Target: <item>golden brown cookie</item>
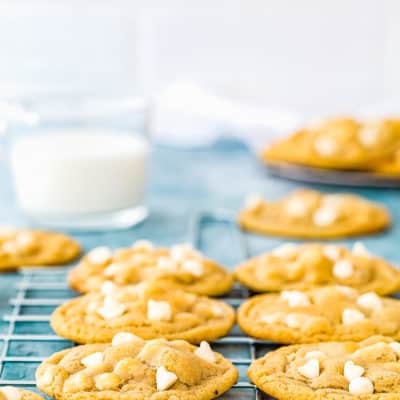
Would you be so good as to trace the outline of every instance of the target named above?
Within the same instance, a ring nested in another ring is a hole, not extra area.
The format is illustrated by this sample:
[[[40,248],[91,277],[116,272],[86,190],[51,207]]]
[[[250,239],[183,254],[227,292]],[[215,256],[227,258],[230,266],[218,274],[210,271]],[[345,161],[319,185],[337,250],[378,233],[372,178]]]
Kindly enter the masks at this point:
[[[56,353],[40,365],[36,373],[37,387],[48,395],[58,400],[159,400],[208,400],[219,396],[231,388],[237,381],[238,371],[230,362],[218,353],[212,351],[207,342],[202,342],[199,348],[184,341],[167,341],[163,339],[144,341],[130,334],[119,334],[114,339],[112,344],[96,344],[79,346]]]
[[[389,119],[367,122],[358,121],[352,118],[341,118],[339,119],[330,119],[313,124],[295,133],[289,137],[271,145],[262,153],[262,159],[268,162],[288,162],[307,166],[337,169],[361,169],[368,168],[373,162],[387,158],[396,151],[400,144],[400,120]]]
[[[394,293],[400,289],[400,271],[394,266],[382,259],[371,255],[361,242],[357,242],[351,251],[342,246],[330,244],[312,243],[298,245],[291,243],[284,244],[265,254],[252,258],[236,268],[235,275],[237,280],[254,291],[259,292],[291,290],[303,290],[328,285],[342,285],[354,288],[361,292],[373,291],[382,295]]]
[[[114,252],[106,247],[95,248],[69,273],[69,283],[71,287],[81,292],[97,291],[105,281],[109,280],[120,286],[139,283],[144,281],[153,280],[170,289],[178,289],[201,295],[217,296],[228,292],[232,287],[233,279],[231,274],[212,260],[207,259],[199,252],[187,244],[175,245],[171,249],[161,248],[155,248],[149,241],[137,241],[131,248],[119,249]]]
[[[371,170],[373,172],[380,175],[398,177],[400,176],[400,150],[398,150],[395,154],[387,159],[375,164]]]
[[[238,322],[243,331],[253,337],[289,344],[300,343],[311,343],[323,341],[358,341],[363,340],[373,335],[383,335],[400,340],[400,300],[390,298],[380,297],[373,292],[361,294],[349,287],[337,286],[330,286],[306,291],[284,291],[279,294],[266,294],[253,297],[242,304],[238,312]]]
[[[75,240],[61,233],[49,232],[34,230],[11,228],[13,227],[0,226],[0,270],[13,269],[22,266],[38,266],[60,264],[65,264],[77,258],[81,252],[81,247]]]
[[[262,234],[289,237],[315,239],[329,239],[362,235],[373,233],[386,229],[391,224],[391,219],[387,210],[382,206],[351,194],[327,194],[312,190],[305,189],[296,191],[277,201],[265,201],[259,196],[250,196],[239,216],[239,224],[243,229]]]
[[[110,342],[115,334],[121,331],[133,333],[144,339],[165,338],[169,340],[180,339],[186,340],[192,343],[199,343],[204,340],[211,341],[228,334],[234,323],[235,313],[230,306],[221,301],[181,291],[165,289],[153,283],[144,283],[123,287],[119,287],[107,280],[102,286],[102,292],[95,292],[70,300],[56,309],[51,318],[51,325],[57,334],[79,343],[91,343]]]
[[[4,386],[0,387],[0,400],[43,400],[43,397],[35,393],[34,392],[11,386]]]
[[[253,362],[248,371],[249,378],[263,391],[278,400],[400,400],[400,385],[399,381],[400,369],[400,343],[384,337],[374,336],[362,342],[327,342],[323,343],[282,347],[275,351],[269,353]]]

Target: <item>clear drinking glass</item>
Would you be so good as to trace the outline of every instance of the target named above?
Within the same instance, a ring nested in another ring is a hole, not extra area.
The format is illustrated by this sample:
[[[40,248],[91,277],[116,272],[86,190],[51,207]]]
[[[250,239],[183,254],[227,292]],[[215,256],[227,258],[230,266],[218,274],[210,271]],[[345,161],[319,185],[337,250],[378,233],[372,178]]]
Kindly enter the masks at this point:
[[[29,106],[39,122],[29,127],[20,124],[9,127],[7,144],[13,182],[18,203],[25,215],[36,225],[75,230],[102,230],[127,228],[135,225],[147,218],[148,210],[145,204],[145,194],[151,151],[150,141],[147,132],[147,119],[148,109],[143,99],[137,98],[100,99],[88,98],[65,98],[61,99],[48,99],[34,102]]]

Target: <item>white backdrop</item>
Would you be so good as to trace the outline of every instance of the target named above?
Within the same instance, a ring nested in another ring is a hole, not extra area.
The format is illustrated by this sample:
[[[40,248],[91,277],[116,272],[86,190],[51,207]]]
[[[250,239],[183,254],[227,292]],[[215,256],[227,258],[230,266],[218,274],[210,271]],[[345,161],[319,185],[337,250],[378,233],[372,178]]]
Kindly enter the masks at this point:
[[[219,0],[155,0],[105,1],[85,0],[0,0],[0,96],[8,94],[27,95],[52,92],[93,93],[155,93],[173,81],[188,77],[219,93],[247,102],[293,109],[303,112],[348,110],[396,96],[400,91],[400,2],[396,0]]]

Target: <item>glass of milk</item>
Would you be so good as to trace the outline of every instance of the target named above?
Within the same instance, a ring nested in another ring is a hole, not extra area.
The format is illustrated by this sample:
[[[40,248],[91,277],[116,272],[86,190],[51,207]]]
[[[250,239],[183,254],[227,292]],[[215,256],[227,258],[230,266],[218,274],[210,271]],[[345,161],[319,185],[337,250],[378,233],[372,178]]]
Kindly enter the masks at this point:
[[[17,200],[23,212],[36,224],[58,228],[77,230],[102,230],[128,228],[144,220],[149,213],[145,203],[145,194],[151,149],[150,143],[144,132],[127,127],[116,126],[103,120],[99,121],[91,113],[90,117],[80,118],[71,122],[71,118],[39,124],[33,129],[21,129],[19,133],[12,136],[9,147],[10,163]]]

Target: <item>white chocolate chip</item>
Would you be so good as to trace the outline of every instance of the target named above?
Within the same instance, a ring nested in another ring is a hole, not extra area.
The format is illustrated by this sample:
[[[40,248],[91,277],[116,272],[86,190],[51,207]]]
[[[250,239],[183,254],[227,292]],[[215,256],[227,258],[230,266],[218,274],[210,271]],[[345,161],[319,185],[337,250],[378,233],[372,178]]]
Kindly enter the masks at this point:
[[[289,303],[289,307],[296,307],[309,306],[311,303],[308,297],[305,293],[298,291],[283,291],[281,294],[281,298]]]
[[[333,269],[332,271],[334,276],[340,279],[343,279],[351,277],[353,275],[354,271],[352,263],[348,260],[344,259],[339,261],[338,261],[334,264]]]
[[[347,286],[337,285],[333,287],[337,288],[335,289],[337,290],[344,295],[351,298],[357,294],[357,292],[356,290],[352,288]]]
[[[127,343],[142,341],[142,339],[135,335],[131,333],[127,332],[120,332],[115,335],[114,336],[112,340],[112,345],[114,346]]]
[[[112,257],[112,252],[110,248],[104,246],[95,248],[88,253],[87,258],[90,263],[93,264],[97,265],[105,263],[111,259]]]
[[[172,317],[172,311],[171,307],[169,303],[165,301],[155,301],[150,299],[147,304],[147,318],[152,321],[170,321]]]
[[[27,232],[22,232],[18,234],[17,235],[15,239],[17,246],[23,249],[24,249],[30,246],[34,243],[34,237],[31,233]]]
[[[350,382],[355,379],[362,376],[363,375],[365,371],[363,367],[355,364],[354,363],[353,361],[347,361],[344,365],[344,369],[343,373],[346,379]]]
[[[311,351],[305,354],[305,359],[309,360],[310,359],[316,359],[325,358],[326,356],[326,354],[324,352],[316,350],[312,351]]]
[[[148,364],[154,367],[160,365],[160,360],[158,356],[160,354],[160,350],[168,344],[167,340],[162,338],[163,339],[154,339],[145,341],[143,346],[137,356],[138,360],[144,361]]]
[[[377,143],[380,133],[378,127],[366,126],[365,125],[358,133],[358,138],[361,144],[362,143],[364,146],[369,147],[373,146]]]
[[[196,252],[193,247],[190,243],[182,243],[184,244],[173,245],[170,251],[170,255],[174,261],[183,261]]]
[[[337,153],[338,150],[336,142],[332,138],[328,137],[320,136],[314,143],[314,148],[320,155],[325,156],[331,156]]]
[[[150,287],[151,289],[151,285],[148,281],[144,281],[142,282],[137,284],[125,286],[125,290],[129,293],[139,298],[140,299],[144,299],[146,296],[149,290]]]
[[[68,378],[64,383],[64,391],[69,392],[78,393],[76,392],[86,391],[90,390],[93,386],[93,380],[91,376],[87,373],[82,371],[75,373]]]
[[[110,295],[116,292],[118,288],[118,286],[114,283],[111,281],[107,281],[104,281],[101,286],[101,293],[106,296]]]
[[[96,301],[90,301],[87,306],[86,309],[86,313],[97,313],[97,311],[100,306],[98,302]]]
[[[341,255],[340,247],[335,245],[327,245],[323,247],[323,253],[326,257],[332,261],[338,261]]]
[[[381,299],[376,293],[372,292],[369,292],[359,296],[357,299],[357,304],[362,307],[368,309],[376,311],[378,311],[382,309],[382,303]]]
[[[213,305],[212,308],[212,314],[216,317],[221,317],[225,315],[225,308],[219,305]]]
[[[210,363],[215,363],[216,359],[216,358],[208,342],[204,341],[201,341],[200,346],[195,350],[194,354],[206,361]]]
[[[326,205],[328,206],[323,206],[319,208],[314,212],[313,217],[313,223],[317,226],[323,227],[326,226],[330,225],[336,221],[338,217],[338,212],[336,208],[337,207],[330,206]]]
[[[274,248],[271,252],[271,254],[276,257],[283,258],[290,257],[297,252],[298,247],[296,244],[292,243],[286,243]]]
[[[50,366],[48,366],[44,372],[39,376],[38,377],[38,383],[39,383],[46,386],[51,384],[52,383],[55,376],[55,374],[53,370],[52,370]]]
[[[7,400],[20,400],[22,397],[22,392],[16,388],[11,386],[4,386],[0,388],[0,390],[3,394]]]
[[[106,298],[105,296],[103,307],[102,307],[97,311],[99,315],[100,315],[105,319],[113,319],[123,315],[126,310],[126,305],[120,303],[113,298],[109,296],[107,296]]]
[[[102,352],[95,352],[81,359],[81,364],[88,368],[92,367],[96,367],[102,364],[104,360],[104,356]]]
[[[299,373],[309,379],[317,378],[320,374],[320,365],[319,360],[314,358],[315,359],[311,359],[305,364],[301,367],[298,368]]]
[[[389,345],[394,352],[399,356],[400,356],[400,343],[398,342],[391,342]]]
[[[300,328],[303,324],[304,320],[303,315],[295,314],[288,314],[284,319],[285,324],[291,328]]]
[[[263,198],[261,195],[254,193],[248,195],[245,200],[245,208],[248,210],[255,210],[259,208],[264,202]]]
[[[261,316],[259,319],[260,322],[267,323],[267,324],[271,323],[275,323],[283,319],[283,314],[279,312],[278,312],[270,314]]]
[[[295,197],[288,199],[288,200],[285,207],[286,214],[293,217],[302,217],[306,215],[308,211],[308,207],[306,203],[300,198]]]
[[[384,342],[377,342],[377,343],[361,348],[355,351],[351,356],[358,357],[364,353],[366,354],[373,353],[378,353],[385,352],[387,349],[388,344]]]
[[[110,372],[108,373],[104,373],[97,375],[94,377],[95,383],[96,388],[101,391],[111,390],[115,390],[119,387],[121,382],[121,378],[116,373]]]
[[[169,371],[163,366],[161,366],[157,368],[156,373],[156,383],[157,391],[163,391],[171,387],[178,379],[175,373]]]
[[[109,277],[111,277],[117,275],[123,270],[125,269],[125,268],[124,264],[120,263],[112,263],[106,267],[103,272],[104,276]]]
[[[134,242],[132,246],[135,250],[139,250],[150,251],[154,250],[154,246],[152,242],[147,240],[138,240]]]
[[[351,324],[360,322],[365,320],[365,317],[363,313],[358,310],[354,309],[344,309],[342,315],[342,323],[345,324]]]
[[[349,387],[349,392],[354,395],[359,396],[366,394],[370,394],[374,393],[374,388],[373,384],[368,378],[364,377],[358,377],[350,382]]]
[[[177,262],[173,259],[172,258],[163,256],[164,257],[160,257],[157,261],[157,267],[162,270],[169,273],[173,274],[178,272],[178,267]]]
[[[362,242],[358,241],[353,245],[352,252],[354,255],[362,257],[370,257],[370,254],[365,246]]]
[[[204,274],[203,266],[202,262],[198,260],[186,260],[182,263],[181,267],[183,271],[187,272],[196,277],[200,277]]]

